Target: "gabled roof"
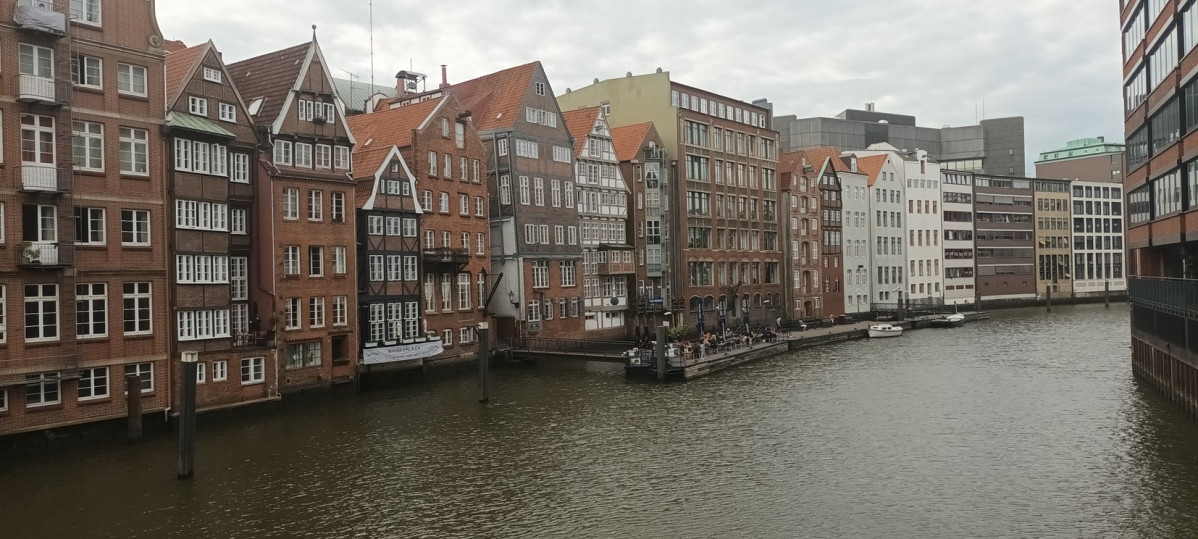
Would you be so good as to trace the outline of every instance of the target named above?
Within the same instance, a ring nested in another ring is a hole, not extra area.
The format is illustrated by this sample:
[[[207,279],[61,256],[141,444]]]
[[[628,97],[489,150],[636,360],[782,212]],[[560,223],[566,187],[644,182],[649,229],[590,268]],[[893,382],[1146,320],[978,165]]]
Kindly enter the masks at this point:
[[[778,168],[780,173],[802,173],[801,167],[803,160],[806,156],[803,150],[788,152],[780,154]]]
[[[378,169],[380,160],[387,157],[374,150],[381,149],[388,149],[392,146],[405,148],[411,145],[414,130],[421,128],[433,114],[437,110],[447,101],[452,98],[452,93],[441,97],[392,109],[386,109],[368,114],[361,114],[348,118],[349,128],[358,142],[353,155],[354,177],[361,177],[360,173],[369,174]]]
[[[647,145],[646,139],[650,130],[655,126],[651,121],[646,123],[635,124],[611,129],[614,149],[618,160],[622,162],[629,161],[635,158],[640,150]]]
[[[375,198],[381,190],[380,184],[388,163],[395,159],[402,165],[402,172],[409,185],[409,190],[415,213],[423,213],[422,209],[416,195],[416,188],[415,179],[398,147],[394,145],[379,145],[378,147],[367,151],[355,153],[355,157],[362,157],[375,165],[370,169],[360,168],[356,162],[354,167],[363,173],[355,175],[361,183],[370,183],[370,189],[359,188],[355,190],[355,207],[368,210],[374,209]]]
[[[299,77],[313,42],[306,42],[288,48],[258,56],[228,65],[228,69],[235,85],[239,88],[243,97],[250,103],[259,98],[265,98],[254,120],[256,125],[271,124],[281,112],[289,93]]]
[[[841,152],[836,148],[832,146],[826,146],[805,150],[803,151],[807,158],[808,163],[813,165],[818,171],[830,161],[833,172],[850,172],[849,168],[840,158]]]
[[[576,157],[580,155],[583,148],[585,146],[588,134],[592,131],[598,119],[600,112],[600,108],[596,106],[594,107],[586,107],[569,111],[562,111],[562,118],[570,134],[574,139],[574,153]]]
[[[475,127],[480,132],[512,127],[522,111],[520,110],[533,78],[542,68],[539,60],[530,63],[510,68],[453,85],[449,88],[457,94],[464,108],[471,111]],[[547,88],[546,94],[551,95]]]
[[[875,156],[858,157],[858,170],[867,175],[867,184],[872,187],[878,178],[881,171],[886,162],[888,156],[885,154],[873,155]]]
[[[165,60],[165,76],[166,98],[169,109],[177,99],[178,93],[193,74],[195,66],[206,54],[213,42],[209,41],[200,45],[169,52]],[[182,42],[171,42],[176,43],[182,44]]]

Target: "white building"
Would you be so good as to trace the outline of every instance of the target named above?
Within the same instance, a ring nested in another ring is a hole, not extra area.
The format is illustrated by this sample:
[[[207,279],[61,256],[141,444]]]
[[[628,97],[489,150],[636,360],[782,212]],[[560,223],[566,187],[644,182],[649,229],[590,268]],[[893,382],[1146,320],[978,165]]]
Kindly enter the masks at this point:
[[[845,314],[865,313],[871,311],[871,259],[870,204],[868,180],[865,172],[860,170],[857,157],[850,155],[843,158],[848,161],[847,171],[841,170],[837,173],[841,181],[842,223],[842,253],[844,274]],[[838,155],[832,159],[842,159]]]
[[[898,157],[890,153],[881,153],[876,155],[857,158],[858,169],[866,175],[870,208],[868,213],[869,227],[869,249],[871,256],[872,277],[870,281],[870,296],[874,304],[897,304],[899,291],[905,290],[906,238],[905,186],[899,175]]]
[[[975,261],[976,253],[973,219],[973,177],[970,173],[942,170],[941,174],[943,239],[944,263],[944,298],[946,304],[973,304],[976,296]]]
[[[1072,202],[1074,269],[1073,279],[1075,296],[1094,296],[1104,294],[1108,283],[1111,292],[1126,292],[1127,286],[1124,254],[1124,219],[1122,187],[1117,183],[1075,181],[1072,185]]]

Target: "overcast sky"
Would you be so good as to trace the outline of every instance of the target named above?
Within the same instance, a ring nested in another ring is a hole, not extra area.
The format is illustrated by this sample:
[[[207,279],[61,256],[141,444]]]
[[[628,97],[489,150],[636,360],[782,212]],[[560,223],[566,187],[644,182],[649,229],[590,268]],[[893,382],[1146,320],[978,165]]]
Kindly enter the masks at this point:
[[[373,75],[375,83],[393,85],[396,71],[410,68],[429,75],[430,88],[440,81],[440,64],[447,64],[451,84],[533,60],[541,60],[556,94],[602,79],[653,72],[658,67],[670,72],[673,80],[746,101],[764,97],[775,103],[775,115],[828,116],[875,101],[879,111],[916,115],[919,126],[971,125],[981,118],[1025,116],[1028,174],[1040,152],[1063,146],[1067,140],[1095,136],[1122,142],[1120,36],[1116,1],[1038,0],[1034,2],[935,0],[859,0],[852,2],[800,0],[759,0],[747,11],[737,2],[704,0],[668,1],[489,0],[484,2],[373,0]],[[325,56],[341,78],[371,79],[370,0],[205,0],[199,3],[168,0],[156,2],[163,36],[193,45],[212,38],[228,63],[309,41],[314,23]]]

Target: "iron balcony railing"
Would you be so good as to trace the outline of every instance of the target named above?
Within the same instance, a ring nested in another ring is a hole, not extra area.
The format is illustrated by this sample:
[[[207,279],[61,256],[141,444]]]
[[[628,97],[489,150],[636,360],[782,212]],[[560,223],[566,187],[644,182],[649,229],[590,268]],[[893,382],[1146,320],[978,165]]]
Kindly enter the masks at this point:
[[[275,331],[252,331],[237,334],[232,337],[232,347],[239,350],[250,349],[272,349],[276,347]]]
[[[1129,277],[1127,281],[1129,300],[1132,304],[1170,313],[1190,319],[1198,319],[1198,280],[1186,279],[1151,277]]]
[[[20,248],[14,250],[16,264],[20,267],[29,268],[43,268],[49,269],[72,265],[74,261],[75,245],[56,242],[38,241],[25,241],[20,244]]]
[[[66,95],[59,87],[61,82],[53,77],[47,77],[29,74],[20,74],[19,81],[18,101],[29,102],[36,102],[54,105],[62,103],[60,96]]]
[[[427,264],[447,264],[464,265],[469,263],[470,255],[467,249],[459,248],[433,248],[431,249],[424,249],[422,252],[423,261]]]

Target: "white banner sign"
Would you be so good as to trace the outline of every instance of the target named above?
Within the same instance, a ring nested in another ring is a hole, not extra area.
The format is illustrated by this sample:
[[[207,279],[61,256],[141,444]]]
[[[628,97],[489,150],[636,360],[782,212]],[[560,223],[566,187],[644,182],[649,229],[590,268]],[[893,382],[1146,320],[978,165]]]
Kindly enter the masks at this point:
[[[443,349],[442,343],[439,339],[434,341],[364,349],[363,364],[378,364],[414,360],[432,356],[441,353]]]

